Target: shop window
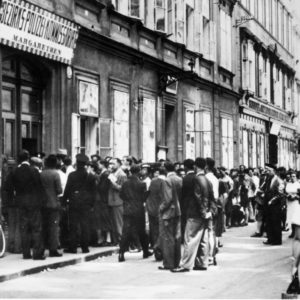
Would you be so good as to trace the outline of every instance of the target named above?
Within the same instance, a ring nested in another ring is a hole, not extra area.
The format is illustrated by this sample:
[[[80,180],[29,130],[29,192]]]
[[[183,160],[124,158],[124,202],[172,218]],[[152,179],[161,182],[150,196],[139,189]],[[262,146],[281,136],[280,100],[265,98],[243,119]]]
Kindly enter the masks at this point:
[[[233,168],[233,122],[231,119],[223,118],[221,120],[221,124],[222,138],[221,136],[222,142],[222,165],[225,167],[230,169]]]
[[[258,157],[257,148],[257,136],[256,132],[253,131],[252,134],[252,166],[250,167],[256,168],[257,166]]]
[[[212,153],[212,131],[211,133],[212,128],[211,121],[212,123],[211,116],[211,112],[209,111],[199,111],[195,113],[195,125],[196,129],[195,132],[197,133],[196,138],[196,153],[203,157],[211,157]]]
[[[156,124],[156,109],[155,100],[153,99],[144,98],[143,101],[143,116],[142,121],[143,119],[142,126],[143,137],[142,141],[143,161],[150,162],[155,162],[156,160],[156,134],[155,130]]]
[[[2,91],[2,110],[10,112],[14,110],[14,101],[13,89],[5,88],[3,88]]]
[[[262,134],[260,134],[260,167],[263,167],[265,164],[265,136]]]
[[[243,163],[247,168],[249,165],[249,145],[248,136],[248,132],[245,128],[242,132],[242,147],[243,159]]]
[[[195,159],[195,114],[193,109],[186,108],[185,111],[185,155],[186,159]]]
[[[129,155],[129,94],[127,91],[119,90],[113,90],[113,101],[114,105],[113,124],[113,148],[114,156],[120,158],[124,156]]]

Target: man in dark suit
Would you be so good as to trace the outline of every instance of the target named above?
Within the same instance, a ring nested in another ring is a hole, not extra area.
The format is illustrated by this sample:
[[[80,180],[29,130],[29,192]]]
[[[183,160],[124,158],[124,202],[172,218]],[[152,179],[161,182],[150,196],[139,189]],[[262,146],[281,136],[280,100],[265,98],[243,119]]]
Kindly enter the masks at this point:
[[[124,254],[127,249],[128,249],[130,241],[136,236],[137,236],[141,244],[143,251],[143,258],[147,258],[151,254],[148,249],[148,239],[145,228],[145,212],[144,205],[146,198],[146,183],[142,182],[138,177],[140,170],[139,166],[133,165],[130,169],[131,174],[126,182],[122,186],[120,193],[120,196],[123,201],[123,206],[124,210],[123,215],[123,229],[120,244],[119,258],[119,262],[125,261]]]
[[[210,201],[214,198],[212,186],[208,179],[206,178],[205,173],[206,160],[203,158],[197,158],[195,162],[197,174],[190,178],[189,188],[191,189],[191,193],[187,199],[186,205],[187,221],[184,240],[184,251],[181,263],[181,267],[172,270],[172,272],[187,272],[194,268],[194,264],[197,255],[197,265],[194,269],[199,270],[207,270],[208,262],[208,245],[206,235],[207,235],[208,221],[212,216]],[[191,162],[187,163],[191,165]]]
[[[87,172],[86,167],[89,160],[87,156],[83,154],[77,154],[76,159],[77,169],[69,175],[63,197],[63,201],[69,205],[69,221],[70,225],[69,247],[63,252],[70,253],[77,253],[77,232],[78,226],[80,226],[81,238],[80,244],[82,249],[82,253],[88,253],[89,237],[90,234],[89,229],[89,223],[91,210],[93,206],[96,192],[96,179],[94,175]]]
[[[153,178],[150,184],[148,197],[146,203],[146,208],[149,216],[150,236],[151,243],[154,251],[155,259],[158,260],[162,260],[161,243],[159,236],[159,229],[161,225],[161,221],[159,217],[159,208],[163,200],[164,192],[163,187],[165,183],[166,171],[164,167],[161,167],[158,169],[159,173],[159,177]]]
[[[21,234],[23,258],[28,259],[32,258],[35,260],[41,260],[45,259],[42,238],[42,226],[41,209],[43,205],[44,194],[38,170],[30,166],[29,161],[30,156],[28,151],[24,150],[19,154],[18,160],[19,166],[14,171],[11,177],[11,181],[10,185],[15,194],[17,204],[20,209],[20,214]],[[33,244],[33,249],[32,256],[30,250],[32,242]]]
[[[282,245],[281,217],[281,206],[282,202],[281,201],[283,196],[284,190],[284,184],[283,180],[279,178],[276,174],[276,167],[270,164],[266,164],[266,168],[268,172],[268,177],[266,182],[265,195],[266,220],[267,237],[267,241],[262,242],[265,244],[274,245]]]
[[[194,182],[195,178],[194,165],[194,160],[190,159],[186,159],[183,164],[184,164],[184,168],[186,173],[182,181],[182,196],[180,204],[181,212],[181,225],[182,243],[184,240],[184,235],[186,223],[186,211],[187,205],[189,202],[194,196]]]
[[[182,193],[182,178],[178,177],[175,172],[174,165],[170,162],[166,162],[165,167],[168,173],[164,186],[164,194],[163,201],[160,206],[160,216],[162,220],[161,232],[160,232],[162,244],[163,260],[163,266],[158,267],[161,270],[169,270],[177,268],[179,264],[181,256],[181,225],[180,219],[181,215],[180,204]]]

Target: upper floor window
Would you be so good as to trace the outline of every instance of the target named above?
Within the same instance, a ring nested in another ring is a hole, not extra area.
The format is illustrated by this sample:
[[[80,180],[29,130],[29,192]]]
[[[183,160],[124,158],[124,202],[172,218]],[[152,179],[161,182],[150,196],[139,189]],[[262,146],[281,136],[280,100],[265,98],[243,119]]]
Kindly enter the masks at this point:
[[[136,17],[142,19],[144,19],[144,2],[140,0],[112,0],[112,3],[115,7],[117,11],[125,15],[130,15],[128,16]]]
[[[231,58],[232,50],[231,52],[232,31],[231,16],[228,14],[222,9],[220,9],[220,23],[221,39],[220,64],[221,66],[229,70],[231,70],[231,63],[232,57]]]

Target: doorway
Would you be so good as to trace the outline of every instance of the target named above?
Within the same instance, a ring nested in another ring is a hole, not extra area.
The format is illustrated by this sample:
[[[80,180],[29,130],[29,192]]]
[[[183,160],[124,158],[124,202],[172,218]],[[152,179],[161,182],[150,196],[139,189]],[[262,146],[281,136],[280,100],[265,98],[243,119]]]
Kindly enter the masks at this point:
[[[167,158],[174,162],[175,160],[176,162],[176,130],[177,126],[175,120],[176,122],[175,116],[176,118],[175,106],[166,104],[165,107],[165,131],[166,145],[168,149]]]
[[[270,134],[269,137],[269,163],[272,164],[276,165],[278,162],[278,136]]]
[[[16,160],[18,152],[22,149],[28,150],[30,155],[34,155],[41,150],[42,140],[42,85],[39,72],[30,65],[18,58],[14,59],[8,59],[3,61],[2,104],[2,154],[6,155],[9,160]]]

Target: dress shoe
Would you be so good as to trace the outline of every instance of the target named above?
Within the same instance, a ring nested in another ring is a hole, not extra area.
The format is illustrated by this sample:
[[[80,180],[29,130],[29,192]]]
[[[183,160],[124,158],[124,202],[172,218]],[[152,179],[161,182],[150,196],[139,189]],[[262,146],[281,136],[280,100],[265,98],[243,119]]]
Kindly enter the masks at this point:
[[[223,247],[223,244],[219,242],[218,243],[218,247],[221,248]]]
[[[143,253],[143,259],[145,259],[153,255],[153,252],[149,251],[147,251]]]
[[[275,242],[270,245],[275,246],[282,245],[282,243],[280,242],[276,242],[275,244]]]
[[[33,260],[45,260],[46,258],[46,256],[44,255],[39,256],[33,257]]]
[[[62,257],[62,254],[57,251],[50,251],[49,253],[49,257]]]
[[[82,253],[89,253],[90,252],[88,248],[82,248]]]
[[[170,268],[167,268],[163,266],[159,266],[158,269],[161,270],[170,270]]]
[[[23,259],[26,259],[24,260],[28,259],[32,259],[32,256],[30,255],[23,255]]]
[[[124,262],[125,260],[124,253],[122,252],[120,252],[118,257],[118,261],[120,262]]]
[[[267,245],[271,245],[272,243],[271,242],[267,240],[268,241],[263,241],[263,244]]]
[[[214,258],[210,258],[209,261],[209,265],[213,265],[216,266],[217,264],[216,257],[212,257]]]
[[[179,267],[177,268],[169,270],[174,273],[179,273],[188,272],[191,270],[181,267]]]
[[[293,233],[289,235],[288,238],[294,238],[294,234]]]
[[[197,266],[196,265],[193,269],[193,270],[200,271],[206,271],[207,269],[207,267]]]
[[[262,234],[256,232],[255,234],[254,232],[254,234],[249,237],[251,237],[255,238],[256,237],[262,237]]]
[[[64,249],[64,253],[76,254],[77,253],[77,249],[73,249],[67,248],[68,249]]]

